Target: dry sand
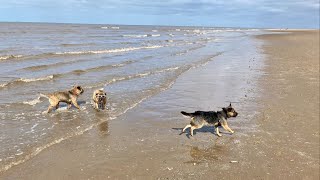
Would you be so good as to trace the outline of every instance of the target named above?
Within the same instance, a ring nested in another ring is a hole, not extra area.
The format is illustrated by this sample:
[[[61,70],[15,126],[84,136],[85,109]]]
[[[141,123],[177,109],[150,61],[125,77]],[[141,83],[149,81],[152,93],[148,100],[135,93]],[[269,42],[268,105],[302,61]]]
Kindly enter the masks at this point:
[[[319,179],[319,31],[296,31],[289,34],[277,34],[257,36],[258,42],[264,42],[262,50],[266,55],[265,66],[261,67],[258,58],[254,58],[256,52],[241,49],[217,58],[203,67],[191,70],[180,77],[171,89],[167,90],[156,96],[149,99],[116,120],[106,121],[90,131],[80,136],[66,140],[45,150],[31,160],[12,168],[0,175],[0,179],[157,179]],[[229,121],[230,127],[235,130],[235,134],[224,133],[220,138],[212,134],[213,128],[204,128],[195,132],[195,137],[190,137],[186,134],[178,135],[182,127],[189,122],[178,113],[182,110],[205,110],[211,108],[216,110],[231,100],[235,100],[241,102],[234,104],[240,115],[236,118]],[[250,75],[250,80],[244,88],[239,81],[244,75]],[[97,120],[103,120],[104,115],[97,113]],[[225,59],[237,59],[226,63]],[[214,67],[225,68],[221,72]],[[213,76],[212,71],[218,73]]]

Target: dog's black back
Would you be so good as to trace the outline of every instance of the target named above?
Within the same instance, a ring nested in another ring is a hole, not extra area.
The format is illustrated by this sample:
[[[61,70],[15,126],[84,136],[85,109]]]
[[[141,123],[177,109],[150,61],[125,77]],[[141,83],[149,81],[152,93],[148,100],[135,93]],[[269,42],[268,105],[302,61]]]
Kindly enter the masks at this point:
[[[209,124],[214,124],[218,122],[221,117],[218,116],[223,116],[221,112],[211,111],[196,111],[193,113],[189,113],[182,111],[181,112],[182,114],[188,116],[192,117],[192,118],[196,119],[200,118],[205,121]]]

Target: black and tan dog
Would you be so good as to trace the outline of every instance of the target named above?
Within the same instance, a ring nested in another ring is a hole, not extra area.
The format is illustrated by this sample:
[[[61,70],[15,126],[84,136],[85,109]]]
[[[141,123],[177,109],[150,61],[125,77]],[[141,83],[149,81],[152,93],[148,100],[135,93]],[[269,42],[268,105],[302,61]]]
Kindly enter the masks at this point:
[[[96,89],[93,93],[92,98],[94,108],[98,110],[104,110],[106,107],[107,99],[106,92],[101,89],[97,90]]]
[[[184,127],[181,133],[184,133],[185,130],[190,127],[190,133],[192,137],[193,135],[193,130],[202,128],[203,126],[208,125],[214,125],[216,133],[219,137],[222,136],[219,131],[218,127],[221,126],[226,130],[232,133],[234,133],[234,131],[230,129],[227,123],[227,119],[231,117],[235,117],[239,114],[235,111],[230,102],[230,104],[228,107],[222,108],[222,111],[197,111],[193,113],[189,113],[182,111],[181,112],[183,115],[190,116],[191,120],[190,124]]]
[[[67,103],[68,105],[68,109],[70,108],[72,104],[77,108],[80,109],[79,104],[78,106],[77,100],[78,96],[82,94],[84,91],[82,87],[80,86],[73,86],[73,88],[71,90],[56,92],[48,94],[44,94],[40,93],[40,96],[48,98],[50,104],[48,108],[47,113],[51,112],[53,108],[59,109],[59,103],[62,102]]]

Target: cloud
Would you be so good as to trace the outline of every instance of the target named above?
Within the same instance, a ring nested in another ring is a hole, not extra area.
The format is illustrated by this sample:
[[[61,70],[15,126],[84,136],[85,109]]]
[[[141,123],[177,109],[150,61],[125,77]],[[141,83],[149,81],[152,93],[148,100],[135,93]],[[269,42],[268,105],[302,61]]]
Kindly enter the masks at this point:
[[[238,26],[242,24],[244,26],[268,26],[276,24],[281,25],[291,25],[297,21],[303,21],[300,19],[306,19],[305,26],[319,27],[319,0],[222,0],[129,0],[131,1],[123,0],[51,0],[0,0],[0,9],[4,10],[0,12],[0,20],[6,20],[5,18],[9,16],[7,12],[12,12],[9,19],[20,20],[18,17],[14,17],[15,13],[27,18],[28,14],[34,14],[34,18],[37,12],[41,12],[42,18],[44,22],[48,16],[52,17],[57,16],[59,21],[66,19],[70,21],[98,23],[105,23],[118,21],[118,23],[145,24],[153,24],[157,23],[166,24],[166,22],[178,25],[182,23],[192,25],[205,25]],[[296,23],[301,27],[302,22]]]

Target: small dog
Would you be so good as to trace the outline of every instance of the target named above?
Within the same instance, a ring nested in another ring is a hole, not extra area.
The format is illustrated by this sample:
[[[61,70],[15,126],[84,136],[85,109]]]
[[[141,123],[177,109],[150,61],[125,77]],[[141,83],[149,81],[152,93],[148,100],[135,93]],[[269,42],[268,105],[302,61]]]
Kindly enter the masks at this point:
[[[93,93],[92,97],[93,103],[94,108],[98,110],[104,110],[106,107],[107,100],[106,93],[101,89],[97,90],[96,89]]]
[[[77,100],[78,96],[82,94],[84,91],[82,87],[80,86],[72,86],[74,87],[70,90],[66,91],[55,92],[50,94],[45,95],[40,93],[40,96],[48,98],[50,104],[47,110],[47,113],[50,113],[54,107],[55,108],[58,109],[59,107],[59,103],[62,102],[66,103],[68,104],[67,108],[70,109],[72,104],[77,108],[80,109],[79,104],[78,106]]]
[[[193,130],[202,128],[205,125],[214,125],[216,133],[220,138],[222,136],[219,131],[218,127],[221,126],[226,130],[232,133],[233,135],[234,131],[230,129],[227,123],[227,119],[231,117],[235,117],[239,114],[235,111],[230,102],[230,104],[228,107],[222,108],[222,111],[216,111],[218,112],[212,111],[197,111],[193,113],[189,113],[182,111],[180,112],[184,115],[189,116],[191,117],[191,121],[189,125],[185,126],[182,131],[181,134],[185,132],[186,129],[190,127],[190,133],[192,137],[193,135]]]

